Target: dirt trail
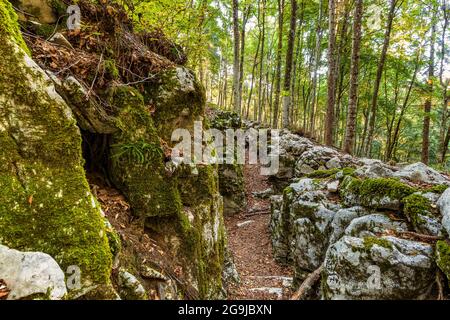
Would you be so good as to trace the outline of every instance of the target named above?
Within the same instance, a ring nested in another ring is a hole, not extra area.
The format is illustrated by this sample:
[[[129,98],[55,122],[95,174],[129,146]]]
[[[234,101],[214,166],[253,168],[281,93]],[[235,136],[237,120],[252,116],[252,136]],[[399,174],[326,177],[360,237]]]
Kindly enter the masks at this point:
[[[292,272],[289,268],[281,266],[275,262],[272,252],[272,248],[269,229],[270,215],[270,201],[257,198],[251,193],[264,191],[270,187],[266,177],[259,174],[259,166],[251,165],[245,165],[244,174],[246,188],[247,206],[241,213],[232,217],[225,217],[225,221],[228,233],[229,246],[234,256],[235,263],[241,279],[240,285],[230,287],[229,299],[257,299],[266,300],[287,299],[292,295],[289,288],[292,281]]]

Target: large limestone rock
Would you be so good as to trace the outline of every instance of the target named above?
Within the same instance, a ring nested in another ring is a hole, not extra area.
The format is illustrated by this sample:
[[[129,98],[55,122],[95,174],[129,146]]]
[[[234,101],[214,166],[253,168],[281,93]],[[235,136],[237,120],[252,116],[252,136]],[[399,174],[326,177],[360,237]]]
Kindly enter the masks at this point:
[[[227,165],[220,165],[219,170],[219,184],[220,192],[224,199],[224,215],[230,215],[242,212],[246,205],[246,200],[244,180],[243,172],[243,168],[241,165],[233,164]]]
[[[192,129],[194,120],[199,120],[199,117],[203,115],[205,106],[205,94],[204,89],[192,71],[184,67],[178,66],[160,73],[155,83],[146,87],[146,94],[147,102],[155,107],[156,111],[154,115],[155,123],[163,139],[170,142],[173,130],[178,129]]]
[[[8,297],[9,300],[14,300],[32,298],[42,298],[54,300],[59,300],[65,297],[67,292],[64,273],[54,259],[50,256],[46,254],[38,252],[22,252],[10,249],[4,246],[0,245],[0,279],[4,280],[7,286],[10,291]]]
[[[429,184],[438,185],[446,184],[450,186],[450,180],[446,177],[435,170],[429,167],[424,164],[419,162],[414,164],[409,165],[403,168],[399,171],[394,173],[395,177],[406,179],[415,182],[421,182]]]
[[[346,236],[330,247],[325,258],[322,282],[322,294],[325,299],[342,300],[364,300],[426,299],[429,295],[435,279],[435,266],[433,260],[433,247],[428,244],[390,237],[377,238],[373,237],[358,238]]]
[[[415,189],[401,182],[394,179],[374,178],[376,179],[362,179],[346,176],[340,188],[340,196],[346,206],[362,206],[376,209],[399,210],[403,199],[415,192]]]
[[[438,206],[441,213],[443,217],[442,222],[442,224],[445,229],[450,236],[450,188],[445,191],[441,197],[438,202]]]
[[[201,298],[216,298],[222,296],[222,273],[226,241],[223,220],[223,200],[219,193],[218,170],[216,165],[206,165],[182,164],[172,159],[168,161],[160,139],[161,135],[170,146],[170,135],[173,130],[180,128],[191,130],[196,115],[204,113],[203,91],[197,87],[197,79],[191,77],[191,72],[181,67],[170,71],[159,80],[155,88],[149,89],[143,97],[136,89],[124,86],[113,89],[110,95],[119,111],[115,120],[118,131],[112,135],[110,149],[111,161],[110,174],[115,185],[123,192],[133,209],[133,213],[145,222],[145,227],[155,240],[166,248],[173,260],[173,264],[177,265],[181,271],[183,279],[193,288],[191,294]],[[155,103],[155,108],[161,112],[159,116],[151,117],[145,105],[145,101],[150,99]],[[185,100],[190,96],[192,101]]]
[[[350,224],[345,231],[345,235],[354,237],[358,237],[362,238],[384,233],[389,230],[398,231],[407,231],[407,226],[404,222],[398,221],[394,221],[385,215],[380,213],[373,214],[367,215],[353,219]]]
[[[47,76],[27,54],[27,49],[22,39],[16,21],[16,16],[8,1],[0,0],[0,71],[0,184],[0,242],[8,247],[23,251],[44,252],[54,258],[64,271],[70,266],[77,266],[81,271],[81,287],[69,291],[69,297],[102,291],[110,283],[111,255],[105,227],[99,206],[90,191],[85,175],[81,150],[81,136],[71,111],[54,89],[53,84]]]
[[[328,202],[323,190],[325,186],[310,179],[303,179],[296,183],[291,184],[284,192],[283,200],[276,196],[272,197],[272,211],[271,228],[273,236],[272,240],[275,258],[280,261],[286,263],[292,261],[294,265],[295,272],[297,278],[301,278],[304,274],[314,270],[320,265],[323,260],[328,244],[331,223],[338,208]]]
[[[284,130],[280,132],[279,160],[280,166],[278,171],[275,176],[271,177],[271,178],[281,189],[287,186],[289,179],[292,179],[295,175],[295,167],[298,157],[302,155],[306,151],[310,149],[314,146],[311,141],[307,139],[291,133],[288,131]]]

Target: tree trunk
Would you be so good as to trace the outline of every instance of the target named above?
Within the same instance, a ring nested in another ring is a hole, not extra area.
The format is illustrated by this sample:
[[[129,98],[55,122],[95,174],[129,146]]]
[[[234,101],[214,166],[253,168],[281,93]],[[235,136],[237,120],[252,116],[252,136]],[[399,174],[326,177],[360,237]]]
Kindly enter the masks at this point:
[[[412,90],[416,82],[418,72],[420,68],[420,60],[422,49],[423,48],[419,48],[418,50],[415,68],[414,74],[408,89],[407,94],[403,103],[399,117],[395,128],[393,136],[391,140],[392,141],[387,153],[387,160],[391,160],[394,155],[395,146],[397,145],[399,138],[401,125],[403,120],[403,117],[407,109]]]
[[[443,0],[442,10],[444,18],[444,22],[441,40],[441,52],[440,75],[440,82],[443,93],[443,99],[442,118],[441,122],[440,133],[439,160],[441,164],[445,164],[446,160],[446,156],[448,148],[448,144],[449,143],[445,144],[446,140],[446,134],[448,123],[448,105],[449,101],[448,92],[449,80],[444,78],[444,68],[446,53],[446,32],[448,27],[449,21],[449,16],[447,4],[446,0]]]
[[[329,32],[328,55],[328,91],[327,110],[325,124],[325,144],[329,146],[333,145],[333,135],[334,115],[335,103],[336,81],[336,13],[336,0],[329,0]]]
[[[434,74],[435,50],[436,30],[436,26],[434,20],[433,22],[431,35],[430,52],[430,56],[428,74],[428,93],[429,95],[425,103],[424,110],[423,130],[422,137],[422,162],[427,165],[429,164],[430,138],[430,123],[431,119],[430,117],[432,105],[433,88]]]
[[[361,34],[363,7],[363,0],[356,0],[356,5],[354,14],[353,35],[352,55],[350,87],[348,112],[346,134],[344,145],[344,152],[351,154],[353,153],[353,148],[355,143],[356,131],[357,104],[358,100],[358,86],[359,72],[360,52],[362,32]]]
[[[234,45],[234,53],[233,76],[233,106],[234,112],[240,114],[241,112],[240,91],[239,93],[240,83],[240,42],[239,23],[239,19],[238,15],[239,7],[238,0],[233,0],[233,23]]]
[[[275,81],[275,99],[274,104],[273,127],[278,129],[279,115],[280,94],[281,90],[281,62],[282,58],[283,38],[283,33],[284,11],[284,0],[278,0],[278,33],[277,56],[276,74]]]
[[[369,115],[370,118],[368,131],[366,147],[365,152],[366,156],[370,156],[374,135],[378,103],[378,95],[383,72],[390,43],[390,40],[393,22],[395,16],[395,12],[398,0],[391,0],[391,4],[385,34],[383,46],[380,58],[378,65],[376,78],[375,80],[373,93],[371,107],[371,111]]]
[[[262,35],[261,38],[261,48],[259,77],[258,98],[258,110],[255,109],[255,114],[254,121],[258,120],[258,122],[261,122],[262,118],[263,94],[262,93],[263,88],[264,66],[264,61],[265,55],[264,57],[265,43],[265,22],[266,18],[265,9],[265,4],[266,0],[262,0],[260,3],[261,6],[260,11],[261,9],[262,21],[262,27],[260,31]],[[256,112],[257,110],[258,112],[258,116],[256,119]]]
[[[246,26],[250,15],[251,7],[252,6],[248,5],[245,10],[243,15],[243,19],[241,31],[241,37],[240,60],[240,64],[239,69],[240,67],[239,78],[239,97],[240,101],[242,102],[243,98],[242,97],[243,92],[244,72],[245,50],[246,30]],[[243,113],[242,110],[241,113]]]
[[[310,110],[310,122],[309,126],[310,126],[309,130],[311,135],[313,135],[315,128],[315,124],[314,126],[315,121],[316,97],[317,90],[318,72],[319,67],[320,63],[321,51],[322,53],[321,47],[323,32],[322,28],[323,8],[323,4],[324,0],[319,0],[319,16],[317,22],[315,51],[314,54],[314,59],[313,63],[314,67],[312,83],[312,94]]]
[[[297,12],[297,0],[291,0],[291,11],[290,30],[288,40],[288,44],[286,57],[285,74],[283,90],[283,115],[282,124],[283,128],[288,128],[290,124],[289,114],[291,98],[290,94],[291,86],[292,73],[293,61],[293,55],[295,39],[296,28]]]

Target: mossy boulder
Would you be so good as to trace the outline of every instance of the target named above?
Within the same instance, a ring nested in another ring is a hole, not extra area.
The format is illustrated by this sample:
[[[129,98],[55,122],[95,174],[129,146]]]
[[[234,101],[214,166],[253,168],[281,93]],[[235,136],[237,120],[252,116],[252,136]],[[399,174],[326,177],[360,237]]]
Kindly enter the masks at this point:
[[[180,266],[186,283],[184,297],[214,298],[222,297],[222,272],[224,260],[225,236],[222,213],[223,207],[218,188],[218,175],[216,166],[183,164],[175,165],[166,159],[161,146],[160,133],[154,120],[144,105],[144,98],[134,89],[126,86],[115,89],[110,98],[119,111],[115,122],[119,132],[112,134],[110,149],[110,174],[114,183],[126,196],[135,215],[145,220],[145,226],[152,237],[169,251],[174,263]]]
[[[99,205],[91,193],[85,175],[81,150],[81,135],[70,110],[55,90],[49,78],[28,56],[16,22],[16,16],[9,2],[1,0],[0,5],[0,87],[0,172],[0,242],[9,247],[24,251],[37,251],[46,253],[53,257],[64,271],[70,266],[77,266],[81,271],[81,288],[69,291],[69,298],[78,296],[110,283],[111,255],[105,228]]]
[[[345,205],[350,206],[359,205],[375,209],[380,209],[399,210],[403,204],[403,199],[417,191],[416,189],[395,179],[387,178],[360,179],[350,176],[346,176],[341,185],[340,190],[340,195]]]
[[[438,266],[446,276],[450,284],[450,245],[448,241],[446,240],[441,240],[436,243],[436,250],[435,254],[436,258],[436,262]]]
[[[442,226],[437,215],[437,211],[430,200],[430,199],[419,193],[416,193],[409,196],[404,199],[404,214],[412,225],[415,230],[421,233],[436,236],[442,236],[443,227]]]
[[[124,86],[116,89],[111,99],[121,109],[115,121],[119,132],[113,134],[110,147],[110,174],[114,183],[126,196],[132,207],[134,214],[140,217],[162,216],[171,215],[176,216],[181,207],[181,202],[176,183],[165,169],[164,157],[157,132],[152,119],[144,106],[143,97],[133,88]]]
[[[178,129],[193,129],[194,121],[204,114],[206,96],[205,95],[205,90],[192,71],[184,67],[178,66],[169,69],[160,73],[155,81],[147,86],[145,95],[146,103],[155,108],[154,120],[160,135],[164,140],[170,142],[173,130]]]

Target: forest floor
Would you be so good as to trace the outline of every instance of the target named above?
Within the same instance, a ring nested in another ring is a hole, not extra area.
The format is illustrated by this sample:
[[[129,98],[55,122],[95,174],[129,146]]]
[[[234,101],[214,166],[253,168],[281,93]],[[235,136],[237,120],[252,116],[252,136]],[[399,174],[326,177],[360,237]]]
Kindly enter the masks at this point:
[[[273,254],[269,228],[270,218],[270,201],[266,199],[260,199],[254,196],[252,192],[259,192],[267,190],[270,186],[265,176],[260,175],[259,171],[260,167],[256,165],[246,165],[244,171],[247,205],[239,214],[224,218],[228,235],[229,247],[234,257],[234,261],[241,280],[240,285],[232,285],[229,289],[229,300],[274,300],[289,299],[292,293],[290,289],[293,271],[289,268],[281,266],[275,262]]]

